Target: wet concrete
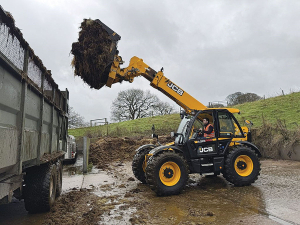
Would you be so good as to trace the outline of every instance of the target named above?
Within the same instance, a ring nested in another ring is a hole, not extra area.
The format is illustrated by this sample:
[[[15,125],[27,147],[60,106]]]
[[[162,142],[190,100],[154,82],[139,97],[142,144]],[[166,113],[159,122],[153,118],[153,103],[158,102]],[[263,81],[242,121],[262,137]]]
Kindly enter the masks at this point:
[[[105,171],[94,169],[86,176],[81,173],[81,161],[80,157],[75,165],[65,165],[63,176],[63,193],[69,192],[73,189],[86,189],[99,196],[107,198],[101,207],[109,204],[110,210],[104,213],[99,220],[99,224],[242,224],[300,224],[300,162],[286,161],[263,160],[261,175],[254,185],[246,187],[234,187],[220,176],[213,178],[202,177],[197,174],[190,175],[189,184],[183,193],[175,196],[157,197],[148,186],[142,184],[136,180],[132,181],[131,163],[112,163],[109,169]],[[16,201],[7,205],[0,205],[0,224],[41,224],[50,213],[31,215],[25,211],[23,202]]]

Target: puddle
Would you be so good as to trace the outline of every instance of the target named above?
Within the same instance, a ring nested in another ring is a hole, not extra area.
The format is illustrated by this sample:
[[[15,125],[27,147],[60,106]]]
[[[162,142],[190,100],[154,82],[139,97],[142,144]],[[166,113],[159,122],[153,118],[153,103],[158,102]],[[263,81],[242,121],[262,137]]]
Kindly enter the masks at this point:
[[[264,224],[299,224],[300,216],[299,198],[300,194],[300,162],[293,162],[288,164],[284,161],[277,161],[267,160],[262,162],[262,169],[260,178],[254,185],[243,187],[235,187],[231,185],[221,176],[213,178],[202,177],[197,174],[190,175],[189,183],[184,192],[179,195],[163,197],[157,197],[148,185],[141,184],[136,179],[132,179],[131,162],[122,163],[118,162],[114,163],[105,171],[92,168],[89,174],[83,176],[80,156],[74,165],[65,165],[63,175],[63,193],[70,193],[74,188],[77,192],[81,189],[100,196],[89,203],[83,203],[93,208],[97,207],[104,210],[100,218],[96,217],[94,222],[101,224]],[[15,200],[12,204],[0,205],[0,224],[19,224],[30,225],[42,224],[51,213],[29,215],[24,208],[24,202]],[[73,200],[68,200],[65,204],[69,204]],[[86,212],[82,216],[90,214]],[[76,215],[71,213],[69,217]]]

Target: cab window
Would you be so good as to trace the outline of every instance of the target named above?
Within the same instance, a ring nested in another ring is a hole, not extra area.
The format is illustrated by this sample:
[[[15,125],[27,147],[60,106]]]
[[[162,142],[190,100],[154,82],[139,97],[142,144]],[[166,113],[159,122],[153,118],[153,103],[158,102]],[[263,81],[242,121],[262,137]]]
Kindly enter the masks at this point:
[[[198,118],[197,118],[194,123],[192,129],[191,133],[189,138],[197,138],[197,135],[200,128],[203,128],[203,124],[201,120]]]
[[[242,134],[238,126],[233,119],[229,113],[225,112],[220,112],[218,113],[219,123],[220,137],[237,137],[242,135]]]

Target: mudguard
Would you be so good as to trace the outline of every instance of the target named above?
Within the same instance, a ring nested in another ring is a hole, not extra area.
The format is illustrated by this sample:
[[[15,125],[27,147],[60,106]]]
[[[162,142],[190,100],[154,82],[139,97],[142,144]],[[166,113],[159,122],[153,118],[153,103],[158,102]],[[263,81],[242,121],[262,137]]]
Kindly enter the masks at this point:
[[[153,149],[148,153],[154,155],[155,155],[162,151],[168,150],[168,149],[172,150],[176,152],[183,153],[183,151],[179,148],[175,146],[170,146],[162,145],[164,146],[159,146]]]
[[[249,142],[245,141],[236,141],[236,142],[241,144],[244,145],[245,145],[253,149],[254,151],[255,149],[255,153],[260,157],[262,156],[258,148],[253,144]]]
[[[145,144],[147,145],[143,145],[136,149],[135,151],[138,152],[142,150],[142,149],[149,148],[155,148],[158,146],[151,144]]]

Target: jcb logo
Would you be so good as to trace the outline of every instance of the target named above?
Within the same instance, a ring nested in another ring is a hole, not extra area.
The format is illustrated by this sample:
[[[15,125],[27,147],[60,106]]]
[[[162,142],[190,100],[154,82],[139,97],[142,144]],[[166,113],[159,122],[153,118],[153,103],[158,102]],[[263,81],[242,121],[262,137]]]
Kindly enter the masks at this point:
[[[205,147],[203,148],[199,147],[199,151],[200,153],[204,153],[213,152],[213,150],[214,152],[213,147]]]
[[[184,91],[177,86],[171,82],[169,82],[168,81],[167,86],[173,90],[174,91],[181,96],[183,95]]]

